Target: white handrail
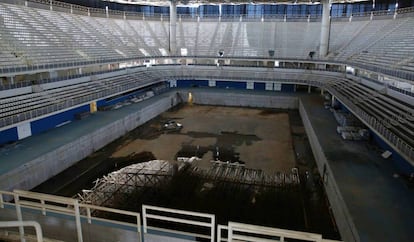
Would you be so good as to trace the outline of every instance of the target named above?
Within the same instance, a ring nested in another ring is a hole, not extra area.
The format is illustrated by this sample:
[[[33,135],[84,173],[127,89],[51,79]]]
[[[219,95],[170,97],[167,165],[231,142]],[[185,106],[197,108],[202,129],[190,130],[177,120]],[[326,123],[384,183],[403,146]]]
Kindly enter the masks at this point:
[[[196,225],[202,227],[210,228],[210,234],[209,239],[210,237],[211,242],[215,242],[215,215],[203,213],[187,211],[183,210],[173,209],[159,207],[146,205],[142,205],[142,211],[143,227],[144,233],[147,233],[148,223],[148,218],[163,221],[176,222],[174,223]],[[207,222],[202,222],[198,220],[194,219],[190,219],[176,218],[176,216],[163,216],[155,214],[151,214],[149,210],[164,212],[172,214],[185,215],[201,218],[207,218],[211,221]],[[175,231],[179,233],[181,231]]]
[[[36,234],[36,238],[38,242],[43,242],[43,236],[41,227],[39,223],[35,221],[0,221],[0,228],[17,227],[23,227],[21,226],[30,227],[34,227],[35,229]],[[23,241],[24,239],[23,237],[19,238]]]

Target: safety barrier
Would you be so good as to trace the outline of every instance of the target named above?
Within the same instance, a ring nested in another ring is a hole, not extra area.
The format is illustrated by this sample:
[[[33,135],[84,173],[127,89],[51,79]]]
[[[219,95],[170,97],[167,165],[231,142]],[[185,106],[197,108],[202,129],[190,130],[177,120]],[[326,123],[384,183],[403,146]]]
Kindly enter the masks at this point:
[[[0,228],[4,228],[17,227],[21,228],[22,227],[34,227],[35,229],[37,242],[43,242],[43,238],[42,231],[41,227],[39,223],[34,221],[0,221]],[[21,238],[22,240],[22,237]]]
[[[310,233],[290,230],[267,227],[248,224],[239,223],[233,222],[229,222],[227,226],[225,225],[217,225],[217,242],[247,241],[255,241],[259,242],[276,241],[284,242],[286,238],[287,239],[293,239],[301,241],[324,242],[334,242],[338,240],[323,239],[321,234]],[[227,231],[227,236],[225,239],[223,236],[223,231]]]
[[[42,233],[40,225],[38,222],[23,221],[23,214],[32,213],[40,213],[46,217],[51,217],[55,220],[65,215],[75,219],[76,223],[77,239],[78,242],[83,242],[84,238],[82,232],[82,227],[95,221],[104,222],[115,227],[124,226],[136,229],[136,241],[145,241],[145,235],[154,231],[164,232],[168,236],[174,237],[185,236],[189,238],[193,238],[197,237],[219,242],[226,241],[236,241],[243,237],[239,232],[248,232],[255,235],[254,239],[249,241],[266,241],[259,238],[267,235],[279,237],[281,242],[285,238],[292,238],[301,239],[305,241],[326,242],[330,240],[323,240],[321,235],[296,231],[286,230],[232,222],[229,222],[227,226],[223,225],[217,225],[217,240],[216,237],[216,222],[215,215],[146,205],[142,205],[142,224],[143,230],[141,230],[141,218],[139,213],[79,203],[76,199],[19,190],[15,190],[14,192],[0,191],[0,209],[15,209],[19,221],[15,222],[0,222],[0,227],[19,227],[20,236],[24,239],[25,235],[24,226],[34,226],[36,230],[38,241],[42,241],[43,234],[47,235],[47,233]],[[114,213],[116,215],[125,215],[134,217],[136,220],[136,224],[129,223],[117,220],[100,218],[93,215],[97,211]],[[149,226],[149,220],[166,223],[170,225],[174,224],[174,230],[160,227]],[[187,225],[200,228],[192,232],[184,231]],[[222,237],[224,230],[228,230],[228,237]],[[95,241],[94,238],[87,237],[84,241]],[[209,232],[204,234],[198,231],[203,229]],[[316,238],[319,240],[306,240],[306,238]],[[68,239],[63,237],[55,239]]]
[[[29,209],[29,211],[40,211],[43,216],[68,215],[75,220],[77,237],[77,242],[83,242],[82,228],[82,224],[88,223],[88,224],[105,222],[110,225],[117,226],[124,226],[138,231],[136,237],[138,242],[142,242],[141,225],[141,218],[139,213],[103,207],[87,204],[81,204],[78,200],[70,198],[45,194],[18,190],[14,190],[13,192],[4,191],[0,191],[0,208],[4,209],[9,206],[14,206],[16,210],[16,215],[19,222],[23,222],[23,209]],[[131,223],[98,217],[98,211],[102,212],[111,213],[118,215],[123,215],[133,217],[136,222],[135,224]],[[21,237],[24,237],[25,232],[22,226],[19,226],[19,232]],[[15,200],[12,202],[6,202],[11,199]]]
[[[322,235],[318,234],[288,230],[267,227],[254,225],[230,222],[228,224],[228,241],[270,241],[279,241],[283,242],[286,239],[294,239],[302,241],[323,242]]]
[[[168,229],[156,228],[148,226],[149,219],[161,221],[166,221],[174,223],[189,225],[200,227],[208,228],[211,233],[207,235],[199,233],[195,233],[184,231],[180,231],[180,234],[203,238],[210,239],[211,242],[214,242],[215,234],[215,215],[202,213],[192,212],[181,210],[164,208],[146,205],[142,205],[143,229],[146,234],[149,228],[166,232],[177,233],[177,231],[170,230]],[[183,215],[187,218],[179,218]]]

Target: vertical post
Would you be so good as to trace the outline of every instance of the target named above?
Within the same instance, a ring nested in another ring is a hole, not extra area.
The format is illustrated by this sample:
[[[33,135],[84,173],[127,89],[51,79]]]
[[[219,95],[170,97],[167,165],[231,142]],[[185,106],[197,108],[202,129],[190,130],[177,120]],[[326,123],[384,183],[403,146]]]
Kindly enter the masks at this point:
[[[335,101],[335,97],[336,96],[332,95],[331,102],[331,107],[334,107]]]
[[[22,214],[20,205],[19,201],[19,197],[18,194],[14,194],[15,205],[16,211],[17,220],[21,223],[23,222]],[[21,226],[19,226],[19,230],[20,238],[21,242],[25,242],[24,233],[24,228],[21,224]]]
[[[81,225],[81,221],[79,207],[79,202],[76,200],[74,203],[74,210],[75,214],[76,226],[77,232],[78,242],[83,242],[82,230]]]
[[[398,5],[398,0],[397,0],[395,6],[395,8],[393,18],[396,19],[398,12],[398,7],[399,3]]]
[[[176,53],[176,25],[177,19],[176,21],[177,16],[176,7],[176,0],[170,0],[170,18],[169,27],[170,31],[169,40],[169,47],[170,55],[175,55]]]
[[[214,242],[215,240],[215,225],[216,227],[215,222],[215,218],[214,214],[211,218],[211,226],[212,224],[211,229],[211,242]]]
[[[53,9],[53,7],[52,0],[50,0],[49,3],[50,6],[49,7],[51,12]]]
[[[233,242],[233,228],[230,222],[228,224],[228,232],[227,241],[231,242],[232,240]]]
[[[309,85],[308,88],[308,93],[311,93],[311,85]]]
[[[141,220],[139,215],[137,215],[137,230],[138,238],[138,242],[141,242],[142,240],[142,235],[141,230],[142,232],[141,227]]]
[[[105,6],[106,19],[107,18],[109,18],[109,10],[108,6]]]
[[[86,208],[87,214],[88,223],[91,224],[91,212],[89,207]]]
[[[330,0],[324,0],[322,1],[323,5],[323,11],[322,15],[321,28],[319,56],[320,58],[324,58],[328,53],[329,45],[330,23]]]
[[[41,200],[42,208],[42,215],[46,216],[44,215],[46,215],[45,202],[44,200]]]
[[[147,233],[147,226],[146,209],[143,205],[142,209],[143,223],[143,227],[144,233]]]
[[[4,205],[3,194],[0,194],[0,208],[4,208]]]

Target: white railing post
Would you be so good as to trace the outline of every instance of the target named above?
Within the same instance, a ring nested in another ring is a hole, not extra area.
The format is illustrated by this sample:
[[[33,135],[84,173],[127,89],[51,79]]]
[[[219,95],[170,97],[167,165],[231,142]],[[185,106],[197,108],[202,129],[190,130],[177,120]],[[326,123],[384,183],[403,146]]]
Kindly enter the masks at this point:
[[[83,242],[82,230],[80,214],[79,206],[79,202],[76,200],[74,203],[74,208],[76,224],[76,228],[77,232],[78,242]]]
[[[214,242],[215,240],[214,241],[215,237],[215,216],[213,216],[215,215],[211,216],[211,226],[212,224],[211,229],[211,242]]]
[[[143,205],[142,210],[143,226],[144,233],[147,233],[147,222],[146,213],[146,209]]]
[[[42,208],[42,215],[46,215],[46,210],[44,204],[45,206],[45,201],[43,200],[41,200]]]
[[[0,194],[0,208],[4,208],[4,205],[3,194]]]
[[[233,239],[233,231],[232,224],[230,223],[228,223],[228,232],[227,241],[231,242]]]
[[[19,222],[22,223],[23,221],[22,215],[21,208],[19,201],[19,196],[18,194],[14,194],[15,205],[16,211],[16,215]],[[20,238],[21,242],[25,242],[24,233],[24,229],[23,225],[21,225],[19,226],[19,230]]]
[[[35,230],[37,242],[43,242],[43,236],[41,227],[39,223],[34,221],[0,221],[0,228],[18,227],[27,226],[31,226],[35,228]]]
[[[139,215],[138,214],[136,218],[137,220],[137,228],[138,242],[141,242],[142,240],[141,225],[141,220]]]
[[[91,224],[92,220],[91,219],[91,212],[89,207],[86,208],[87,214],[88,223]]]

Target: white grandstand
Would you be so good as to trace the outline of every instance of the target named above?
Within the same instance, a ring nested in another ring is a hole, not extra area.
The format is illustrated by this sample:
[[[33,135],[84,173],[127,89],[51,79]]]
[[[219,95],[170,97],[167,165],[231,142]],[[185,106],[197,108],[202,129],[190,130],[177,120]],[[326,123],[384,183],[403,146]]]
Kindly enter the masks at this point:
[[[328,53],[322,54],[321,27],[323,17],[313,18],[306,16],[290,19],[285,16],[263,16],[258,18],[214,16],[159,15],[148,17],[140,13],[96,9],[47,0],[1,0],[0,5],[0,146],[17,141],[74,120],[74,114],[94,112],[99,108],[113,105],[118,99],[143,97],[147,93],[175,92],[178,82],[184,80],[199,81],[208,79],[208,87],[217,87],[216,82],[225,81],[230,83],[242,81],[247,89],[255,89],[255,83],[263,83],[264,90],[275,92],[282,90],[281,86],[303,86],[328,92],[345,107],[356,116],[404,163],[405,175],[414,174],[414,8],[398,9],[392,12],[374,12],[342,18],[331,18],[328,32]],[[81,204],[77,200],[19,191],[29,190],[64,168],[51,165],[53,172],[43,172],[39,177],[22,178],[19,182],[0,167],[0,208],[17,208],[17,220],[23,220],[19,205],[40,208],[41,213],[46,214],[46,210],[62,214],[74,214],[77,223],[67,225],[77,232],[77,240],[82,241],[81,223],[92,222],[91,211],[100,210],[137,217],[137,227],[127,228],[128,239],[138,234],[139,241],[142,237],[140,214]],[[242,232],[266,234],[281,241],[295,238],[304,241],[326,241],[319,235],[230,223],[226,226],[217,228],[214,222],[189,221],[181,215],[177,219],[148,213],[141,216],[204,225],[212,231],[208,240],[219,241],[215,230],[229,229],[228,236],[246,240]],[[334,215],[345,219],[337,224],[344,240],[355,241],[370,241],[361,237],[346,209],[339,209],[334,205]],[[98,145],[81,154],[77,158],[85,157],[115,137],[94,140]],[[161,212],[211,217],[201,214],[165,209]],[[331,203],[344,204],[340,195],[334,198],[328,197]],[[337,184],[325,184],[327,191],[338,191]],[[19,203],[19,198],[36,199],[40,202]],[[66,167],[77,161],[63,155]],[[129,130],[144,122],[138,116]],[[144,1],[151,5],[159,5],[161,1]],[[171,106],[176,104],[175,94],[171,94]],[[157,116],[160,112],[151,111],[149,116]],[[14,196],[14,203],[4,202]],[[39,222],[44,226],[49,222],[45,219]],[[63,204],[66,208],[56,207],[55,203]],[[21,174],[30,174],[27,168]],[[123,227],[122,222],[112,226]],[[411,234],[403,238],[413,239]],[[84,241],[98,241],[91,238]],[[149,206],[148,210],[158,210]],[[144,220],[145,233],[147,228]]]

